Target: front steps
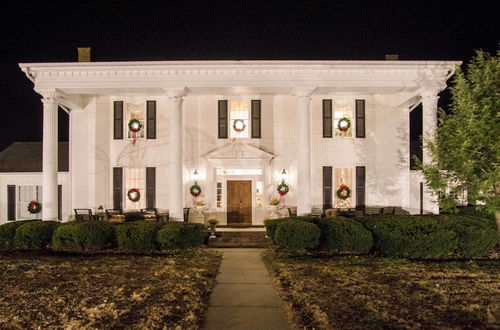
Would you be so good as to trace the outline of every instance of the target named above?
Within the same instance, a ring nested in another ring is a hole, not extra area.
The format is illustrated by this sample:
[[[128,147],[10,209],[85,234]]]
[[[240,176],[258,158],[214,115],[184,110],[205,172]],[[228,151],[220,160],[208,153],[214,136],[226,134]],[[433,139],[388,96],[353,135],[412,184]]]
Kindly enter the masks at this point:
[[[239,248],[243,247],[252,248],[260,248],[265,247],[271,244],[270,240],[266,236],[266,232],[261,230],[257,231],[241,230],[232,230],[225,227],[223,231],[217,231],[216,238],[210,238],[208,245],[209,247],[224,248]]]

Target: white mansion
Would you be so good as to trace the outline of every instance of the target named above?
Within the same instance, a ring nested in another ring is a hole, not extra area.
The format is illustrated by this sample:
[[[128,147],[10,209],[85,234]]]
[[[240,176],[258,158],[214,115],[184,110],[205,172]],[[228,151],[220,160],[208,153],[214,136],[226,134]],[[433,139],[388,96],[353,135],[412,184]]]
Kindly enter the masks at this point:
[[[172,61],[168,62],[114,62],[24,63],[19,66],[33,83],[35,92],[43,97],[43,172],[5,172],[0,174],[1,221],[31,217],[23,212],[30,200],[42,201],[44,220],[69,218],[75,208],[136,209],[151,207],[169,210],[171,220],[181,220],[184,207],[204,206],[208,214],[216,214],[222,224],[244,223],[258,225],[269,215],[268,205],[273,197],[281,198],[281,205],[296,206],[299,215],[311,213],[314,208],[353,208],[361,206],[398,206],[412,213],[437,213],[438,209],[430,194],[422,187],[420,174],[410,170],[409,133],[409,113],[416,105],[423,104],[423,135],[431,137],[436,128],[438,93],[444,89],[459,62],[441,61]],[[68,169],[58,172],[58,108],[66,111],[70,119]],[[276,189],[283,179],[290,191],[282,198]],[[199,197],[193,189],[195,181],[201,190]],[[431,161],[424,150],[424,162]]]

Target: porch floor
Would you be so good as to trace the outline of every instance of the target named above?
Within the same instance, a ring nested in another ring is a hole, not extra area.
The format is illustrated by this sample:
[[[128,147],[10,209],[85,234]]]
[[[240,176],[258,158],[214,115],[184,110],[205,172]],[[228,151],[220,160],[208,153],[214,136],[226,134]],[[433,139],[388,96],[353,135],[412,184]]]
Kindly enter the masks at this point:
[[[261,226],[241,227],[233,227],[221,226],[217,226],[216,229],[217,232],[265,232],[265,227]]]

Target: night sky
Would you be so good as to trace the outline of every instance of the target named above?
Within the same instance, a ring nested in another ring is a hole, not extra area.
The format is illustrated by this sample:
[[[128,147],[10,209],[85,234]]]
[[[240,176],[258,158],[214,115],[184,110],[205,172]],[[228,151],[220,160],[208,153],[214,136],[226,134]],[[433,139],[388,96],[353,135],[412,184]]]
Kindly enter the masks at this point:
[[[174,60],[256,60],[260,59],[383,60],[385,54],[399,54],[401,60],[457,60],[468,61],[478,48],[494,53],[500,40],[500,30],[498,1],[324,1],[219,1],[64,1],[13,1],[0,3],[0,104],[3,126],[0,132],[0,150],[17,141],[42,141],[42,107],[39,96],[33,91],[31,83],[18,68],[18,62],[58,62],[77,61],[77,46],[91,46],[93,61]],[[67,140],[67,115],[60,110],[60,140]],[[446,106],[448,98],[445,94],[440,101],[440,106]]]

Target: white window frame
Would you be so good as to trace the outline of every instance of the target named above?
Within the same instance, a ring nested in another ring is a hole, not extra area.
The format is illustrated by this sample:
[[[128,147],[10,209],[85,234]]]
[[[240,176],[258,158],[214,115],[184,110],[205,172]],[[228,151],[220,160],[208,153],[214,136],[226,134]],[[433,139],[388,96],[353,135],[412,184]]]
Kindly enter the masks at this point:
[[[143,139],[147,136],[146,133],[147,126],[146,123],[146,117],[147,113],[146,112],[147,102],[145,101],[138,104],[130,102],[124,102],[124,113],[125,111],[124,118],[125,121],[124,126],[125,131],[126,129],[125,135],[128,140],[133,140],[133,133],[129,129],[128,124],[132,117],[132,112],[131,108],[136,107],[141,107],[141,110],[138,111],[138,113],[142,113],[142,121],[140,118],[139,121],[141,122],[142,126],[141,130],[135,135],[137,140]]]
[[[355,138],[355,119],[356,121],[355,114],[355,99],[349,98],[338,98],[336,99],[332,99],[332,123],[333,133],[334,131],[333,137],[338,138],[344,139],[347,138]],[[337,127],[338,122],[336,114],[336,102],[349,102],[350,104],[350,124],[351,122],[350,130],[351,136],[343,136],[337,135],[340,133]]]
[[[123,198],[125,210],[133,210],[138,211],[142,208],[146,208],[146,193],[145,189],[146,185],[146,168],[131,168],[123,167],[123,180],[124,194]],[[128,191],[133,188],[139,189],[140,195],[140,199],[138,202],[134,202],[130,201],[127,195]]]
[[[17,185],[16,188],[16,220],[42,219],[43,213],[43,197],[42,195],[43,189],[41,185]],[[29,202],[33,201],[34,200],[42,204],[42,211],[37,214],[30,214],[27,210]],[[30,187],[31,191],[27,199],[30,199],[21,201],[21,190],[23,190]]]
[[[348,208],[355,208],[356,206],[356,167],[354,166],[335,166],[337,167],[333,167],[333,171],[332,176],[333,181],[332,185],[333,189],[332,188],[333,206],[334,208],[338,208],[337,203],[338,202],[337,191],[340,188],[337,184],[337,169],[351,169],[351,181],[352,183],[350,187],[351,191],[351,196],[350,198],[351,202],[351,206]]]
[[[228,99],[228,114],[229,134],[229,138],[246,139],[251,139],[251,100],[243,99]],[[237,118],[233,117],[232,104],[236,103],[245,103],[247,107],[246,108],[247,115],[246,118]],[[238,133],[233,129],[234,120],[242,119],[246,126],[244,132]]]

